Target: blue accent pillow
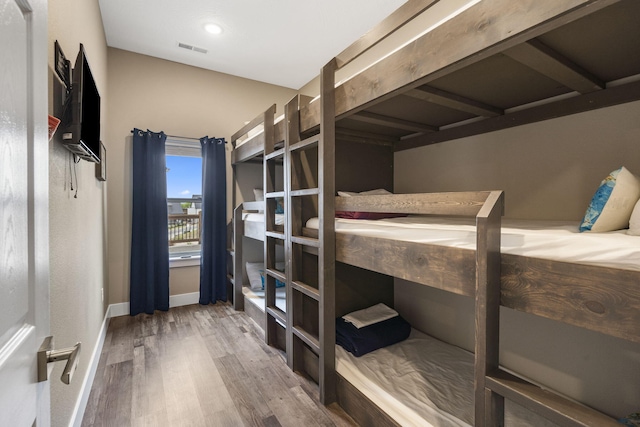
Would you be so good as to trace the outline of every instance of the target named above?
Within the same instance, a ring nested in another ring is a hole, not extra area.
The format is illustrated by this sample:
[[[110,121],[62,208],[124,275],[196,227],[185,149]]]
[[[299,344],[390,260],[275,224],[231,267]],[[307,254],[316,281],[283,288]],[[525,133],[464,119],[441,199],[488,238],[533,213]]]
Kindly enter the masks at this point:
[[[265,288],[265,284],[264,271],[262,270],[260,270],[260,275],[262,286],[262,290],[266,289]],[[285,286],[285,283],[281,281],[276,279],[276,288],[280,288]]]
[[[622,426],[632,427],[636,427],[640,426],[640,412],[635,413],[631,414],[630,415],[624,418],[618,419],[618,422],[622,424]]]
[[[613,171],[603,180],[593,197],[588,207],[579,229],[581,233],[585,231],[600,232],[611,231],[628,228],[631,215],[634,207],[640,196],[640,180],[625,168],[621,168]]]
[[[276,208],[275,213],[278,214],[284,214],[284,202],[283,198],[276,198]]]

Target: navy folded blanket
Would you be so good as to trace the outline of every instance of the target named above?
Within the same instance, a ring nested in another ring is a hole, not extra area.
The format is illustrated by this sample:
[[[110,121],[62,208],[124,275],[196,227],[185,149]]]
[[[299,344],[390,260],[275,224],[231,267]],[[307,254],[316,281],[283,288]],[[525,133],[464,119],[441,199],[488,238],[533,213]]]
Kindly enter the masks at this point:
[[[344,349],[358,357],[373,351],[399,342],[405,340],[409,336],[411,329],[410,324],[400,316],[395,316],[393,318],[380,322],[358,329],[352,324],[345,321],[342,317],[336,319],[336,343],[344,348]]]

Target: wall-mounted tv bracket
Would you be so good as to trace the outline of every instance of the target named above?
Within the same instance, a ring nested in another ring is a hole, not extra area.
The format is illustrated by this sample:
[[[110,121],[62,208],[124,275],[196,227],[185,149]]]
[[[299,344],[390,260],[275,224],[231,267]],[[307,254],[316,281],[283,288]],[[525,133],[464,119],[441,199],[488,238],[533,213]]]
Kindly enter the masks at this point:
[[[71,89],[71,67],[70,62],[65,56],[57,40],[56,40],[54,45],[55,59],[55,71],[58,76],[66,88],[67,92]]]

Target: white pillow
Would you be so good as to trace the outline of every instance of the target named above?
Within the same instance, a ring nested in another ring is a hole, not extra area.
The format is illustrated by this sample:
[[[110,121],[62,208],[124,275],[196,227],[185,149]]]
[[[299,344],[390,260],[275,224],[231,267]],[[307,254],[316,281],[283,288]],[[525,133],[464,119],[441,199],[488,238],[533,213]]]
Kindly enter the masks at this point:
[[[358,194],[363,195],[389,195],[394,194],[384,189],[376,189],[367,191],[365,191]]]
[[[601,183],[593,197],[584,217],[579,231],[605,232],[628,228],[631,215],[634,207],[640,198],[640,179],[627,170],[624,166],[610,173]]]
[[[359,194],[355,192],[350,192],[338,191],[338,196],[345,197],[349,197],[356,196]]]
[[[629,221],[629,229],[626,234],[637,236],[640,236],[640,199],[636,204],[633,210],[631,217]]]
[[[389,195],[394,194],[384,189],[373,189],[375,190],[371,190],[358,193],[356,192],[352,192],[338,191],[338,195],[342,197],[351,197],[361,195]]]
[[[251,263],[253,262],[246,262],[246,270],[249,281],[250,288],[253,290],[262,290],[262,284],[261,273],[263,270],[263,263],[261,262]]]
[[[254,196],[254,200],[257,201],[264,201],[264,193],[263,189],[261,189],[255,188],[254,190],[253,188]]]

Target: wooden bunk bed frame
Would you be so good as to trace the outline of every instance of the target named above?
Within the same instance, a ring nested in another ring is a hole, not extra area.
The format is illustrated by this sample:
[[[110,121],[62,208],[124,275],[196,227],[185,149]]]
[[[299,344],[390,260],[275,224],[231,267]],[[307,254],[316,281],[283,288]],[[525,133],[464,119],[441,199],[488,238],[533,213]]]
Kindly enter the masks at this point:
[[[477,272],[500,270],[498,293],[495,288],[476,286],[469,269],[457,268],[474,256],[462,250],[450,250],[443,270],[428,267],[439,258],[436,253],[415,258],[400,255],[402,248],[392,248],[388,255],[401,263],[387,262],[381,269],[379,248],[387,247],[390,243],[335,233],[332,224],[336,209],[372,212],[401,212],[403,196],[369,197],[357,201],[335,199],[335,160],[336,135],[356,141],[390,145],[397,151],[633,101],[640,99],[640,27],[636,24],[640,3],[632,0],[486,0],[479,2],[336,87],[335,72],[352,61],[438,0],[409,1],[371,32],[328,63],[321,71],[321,97],[313,101],[301,96],[288,106],[286,120],[268,130],[286,141],[281,149],[257,139],[234,152],[233,163],[245,161],[263,152],[267,158],[284,158],[286,179],[293,180],[289,145],[318,144],[317,198],[321,225],[315,245],[324,272],[318,288],[320,335],[314,343],[320,354],[317,371],[322,402],[329,403],[336,399],[336,381],[332,358],[334,354],[332,329],[335,312],[334,262],[338,261],[466,295],[476,297],[476,425],[501,425],[505,397],[561,425],[615,425],[613,419],[536,387],[499,369],[499,305],[640,343],[640,289],[629,286],[640,282],[640,272],[502,254],[495,247],[496,233],[478,246],[475,256],[486,252],[488,263],[500,266],[487,270],[480,264]],[[286,224],[302,227],[294,208],[288,210]],[[352,408],[368,405],[365,398],[358,397],[340,404]],[[338,379],[343,397],[359,395]],[[301,193],[292,194],[290,188],[282,192],[290,206]],[[287,288],[295,286],[286,270]],[[283,238],[291,242],[295,234],[290,232]],[[415,263],[409,272],[400,265]],[[407,244],[405,254],[416,254]],[[287,350],[293,348],[288,335]],[[478,283],[491,281],[479,278]]]

